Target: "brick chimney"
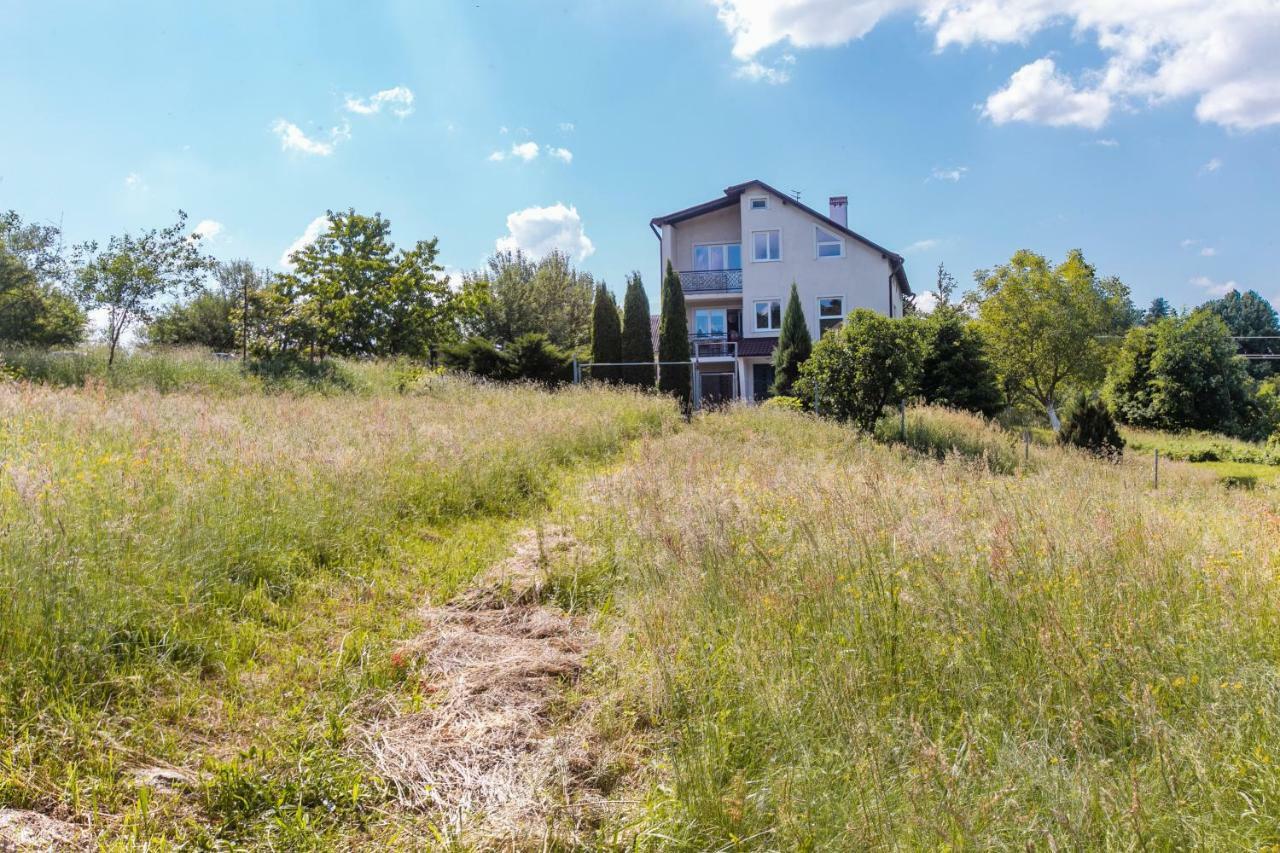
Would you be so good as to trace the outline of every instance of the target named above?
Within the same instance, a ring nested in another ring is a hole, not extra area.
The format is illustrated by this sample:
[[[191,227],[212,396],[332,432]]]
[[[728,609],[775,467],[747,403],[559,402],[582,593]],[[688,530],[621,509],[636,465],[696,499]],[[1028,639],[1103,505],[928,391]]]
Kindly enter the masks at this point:
[[[832,196],[829,200],[830,218],[842,226],[847,228],[847,196]]]

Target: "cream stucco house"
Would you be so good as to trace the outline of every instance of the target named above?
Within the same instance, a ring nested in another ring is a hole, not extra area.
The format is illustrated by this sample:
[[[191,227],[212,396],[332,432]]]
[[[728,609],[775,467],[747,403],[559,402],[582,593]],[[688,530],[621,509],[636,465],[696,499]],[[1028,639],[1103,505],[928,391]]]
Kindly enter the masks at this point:
[[[829,215],[824,215],[760,181],[751,181],[726,188],[722,197],[651,220],[651,227],[660,240],[660,270],[665,271],[668,260],[681,277],[702,400],[738,397],[758,401],[764,399],[773,380],[772,358],[792,281],[796,283],[809,329],[814,340],[856,308],[867,308],[892,316],[902,316],[904,300],[911,292],[901,256],[847,228],[847,197],[831,197]]]

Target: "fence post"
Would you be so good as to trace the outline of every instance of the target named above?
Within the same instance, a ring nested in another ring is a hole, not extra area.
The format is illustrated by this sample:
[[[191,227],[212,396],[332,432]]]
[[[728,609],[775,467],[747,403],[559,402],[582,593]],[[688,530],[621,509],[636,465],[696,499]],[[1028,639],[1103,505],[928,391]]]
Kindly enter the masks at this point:
[[[1024,428],[1022,432],[1024,447],[1024,463],[1029,462],[1029,450],[1031,434],[1029,429]]]
[[[580,384],[580,367],[578,357],[574,354],[572,363],[573,375],[573,384]]]
[[[904,443],[906,440],[905,404],[905,400],[901,400],[899,405],[900,411],[900,438]]]
[[[815,415],[820,414],[820,384],[815,381],[814,388],[814,402],[813,407]]]
[[[1157,449],[1154,453],[1153,480],[1153,488],[1158,489],[1159,483],[1159,450]]]

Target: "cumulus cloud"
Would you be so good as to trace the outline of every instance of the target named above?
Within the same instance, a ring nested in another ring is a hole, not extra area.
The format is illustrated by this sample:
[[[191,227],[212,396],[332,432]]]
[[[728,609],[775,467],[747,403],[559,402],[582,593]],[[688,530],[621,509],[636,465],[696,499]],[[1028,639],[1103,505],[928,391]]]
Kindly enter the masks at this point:
[[[573,155],[569,149],[561,147],[548,148],[548,155],[561,161],[566,164],[572,163]]]
[[[932,312],[937,307],[938,301],[938,294],[932,291],[923,291],[915,295],[914,300],[914,304],[917,310],[921,313],[927,314]]]
[[[396,86],[378,92],[366,99],[350,96],[346,97],[345,108],[350,112],[361,115],[373,115],[381,112],[384,106],[390,106],[394,114],[402,119],[413,112],[414,94],[407,86]]]
[[[282,269],[289,270],[293,269],[292,255],[317,241],[326,232],[329,226],[328,215],[315,218],[308,224],[304,231],[284,252],[279,260],[279,265]]]
[[[535,258],[543,257],[554,250],[564,251],[580,262],[595,252],[594,244],[585,234],[582,220],[575,207],[557,203],[546,207],[531,207],[509,214],[506,221],[508,235],[497,239],[496,244],[499,251],[513,251],[518,249]]]
[[[562,133],[571,133],[575,131],[575,124],[572,122],[562,122],[557,126]]]
[[[539,155],[540,149],[539,145],[535,142],[530,141],[513,145],[511,149],[511,156],[518,158],[526,162],[533,160]]]
[[[1095,144],[1104,147],[1114,148],[1119,146],[1119,142],[1112,138],[1103,138],[1095,140]]]
[[[1023,67],[1013,74],[1007,85],[987,98],[983,113],[996,124],[1018,121],[1059,126],[1075,125],[1093,129],[1100,128],[1106,121],[1112,109],[1111,97],[1105,91],[1078,89],[1068,77],[1058,72],[1052,58],[1042,58]]]
[[[1201,257],[1213,257],[1217,255],[1217,251],[1216,248],[1206,246],[1202,248],[1199,253]]]
[[[929,180],[935,180],[953,182],[957,182],[961,180],[968,171],[968,167],[964,166],[955,166],[957,167],[945,168],[935,167],[932,171]]]
[[[986,104],[991,119],[1034,121],[1060,125],[1100,126],[1117,106],[1137,106],[1182,98],[1195,99],[1195,114],[1200,120],[1243,131],[1280,123],[1280,4],[1268,0],[947,0],[713,0],[719,19],[732,39],[732,55],[741,63],[761,62],[760,53],[784,42],[798,48],[832,47],[862,38],[888,16],[913,13],[922,27],[932,32],[936,48],[1023,43],[1045,28],[1069,24],[1078,38],[1092,38],[1105,61],[1076,75],[1082,86],[1057,70],[1047,56],[1017,70],[994,104]]]
[[[912,254],[927,251],[935,248],[939,245],[940,241],[934,238],[927,238],[916,241],[905,248],[905,253]]]
[[[1238,290],[1238,284],[1233,279],[1225,282],[1217,282],[1205,276],[1198,276],[1190,279],[1189,283],[1204,290],[1208,294],[1214,296],[1223,296],[1230,292]]]
[[[1223,163],[1220,158],[1215,157],[1212,158],[1201,167],[1200,173],[1203,174],[1213,173],[1219,171],[1222,167]]]
[[[193,230],[193,235],[206,242],[215,238],[225,230],[223,223],[210,219],[204,219],[199,222]]]
[[[318,156],[328,156],[332,154],[337,144],[350,138],[350,127],[344,124],[331,130],[327,141],[311,138],[295,124],[284,119],[277,119],[272,126],[272,130],[280,140],[282,149]]]
[[[135,172],[130,172],[124,179],[124,183],[127,188],[133,190],[141,190],[146,189],[146,185],[141,175]]]
[[[492,162],[500,162],[509,158],[518,159],[527,163],[537,158],[542,150],[541,146],[533,141],[513,144],[509,150],[495,150],[486,158]],[[548,155],[561,160],[566,163],[571,162],[573,154],[566,148],[553,148],[549,147],[547,151]]]
[[[755,82],[763,82],[774,85],[780,85],[789,82],[791,78],[790,73],[785,67],[771,66],[766,65],[756,60],[749,60],[738,65],[735,76]]]

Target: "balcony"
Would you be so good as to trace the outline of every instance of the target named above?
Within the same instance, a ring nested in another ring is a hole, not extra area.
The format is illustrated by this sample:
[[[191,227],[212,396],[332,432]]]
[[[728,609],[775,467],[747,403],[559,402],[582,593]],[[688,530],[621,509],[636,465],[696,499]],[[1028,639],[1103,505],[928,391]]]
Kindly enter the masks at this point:
[[[683,292],[689,294],[741,293],[743,289],[742,270],[738,269],[683,271],[679,273]]]
[[[693,359],[737,358],[737,340],[723,335],[711,336],[699,336],[695,335],[690,338]]]

